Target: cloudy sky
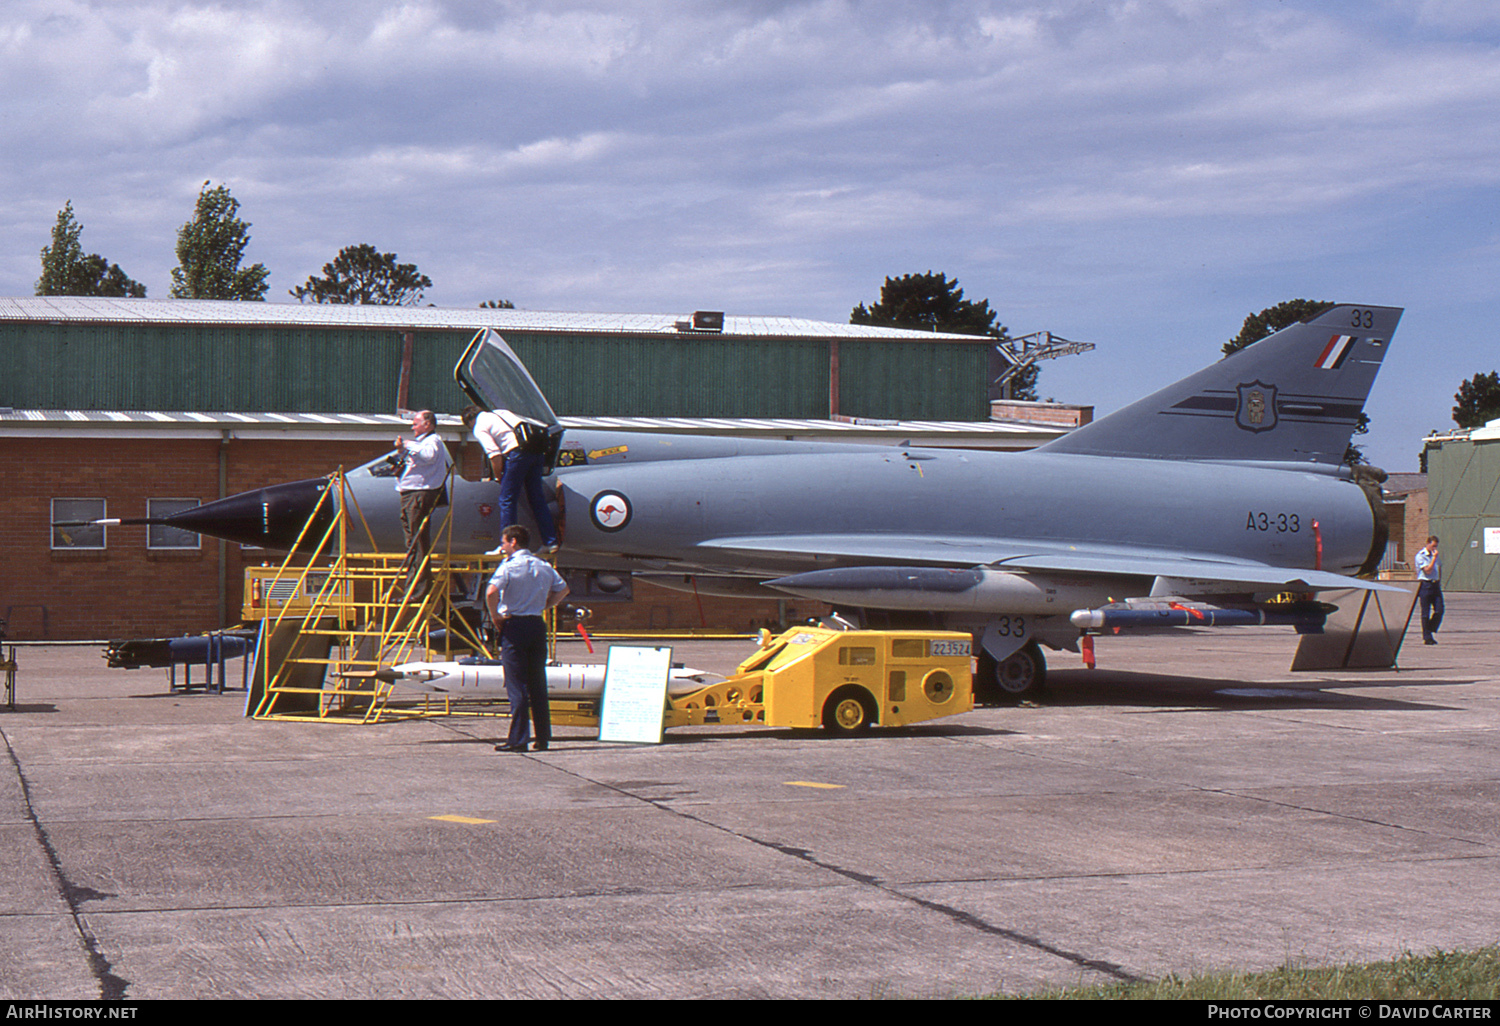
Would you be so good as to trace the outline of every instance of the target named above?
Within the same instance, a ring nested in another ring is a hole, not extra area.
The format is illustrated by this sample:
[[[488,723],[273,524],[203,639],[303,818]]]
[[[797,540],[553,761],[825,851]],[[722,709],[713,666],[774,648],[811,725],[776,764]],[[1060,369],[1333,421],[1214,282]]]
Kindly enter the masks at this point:
[[[176,234],[204,181],[228,184],[254,228],[247,259],[268,265],[274,302],[350,244],[367,242],[417,265],[435,281],[427,301],[460,308],[503,297],[526,309],[682,313],[700,308],[845,321],[854,304],[875,299],[885,275],[942,270],[992,305],[1015,335],[1043,328],[1100,348],[1045,365],[1042,395],[1110,410],[1211,361],[1247,314],[1291,297],[1406,306],[1407,313],[1371,402],[1367,454],[1390,470],[1414,470],[1421,435],[1447,425],[1458,382],[1500,365],[1491,322],[1500,310],[1500,7],[1491,0],[1033,0],[811,0],[636,0],[166,2],[3,0],[0,16],[0,295],[31,295],[56,212],[71,199],[85,244],[166,298]]]

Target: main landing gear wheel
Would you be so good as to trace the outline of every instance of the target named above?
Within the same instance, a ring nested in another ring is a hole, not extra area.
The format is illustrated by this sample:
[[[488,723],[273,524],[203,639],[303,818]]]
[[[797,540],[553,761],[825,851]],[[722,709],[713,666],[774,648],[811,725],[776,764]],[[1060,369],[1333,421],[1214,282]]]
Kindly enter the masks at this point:
[[[865,689],[851,685],[839,689],[832,693],[826,701],[823,710],[823,727],[832,734],[847,736],[867,733],[875,719],[876,711],[873,699]]]
[[[999,663],[981,648],[978,660],[979,667],[975,682],[975,693],[978,700],[994,704],[1013,704],[1038,697],[1045,684],[1046,668],[1045,659],[1039,645],[1032,641]]]

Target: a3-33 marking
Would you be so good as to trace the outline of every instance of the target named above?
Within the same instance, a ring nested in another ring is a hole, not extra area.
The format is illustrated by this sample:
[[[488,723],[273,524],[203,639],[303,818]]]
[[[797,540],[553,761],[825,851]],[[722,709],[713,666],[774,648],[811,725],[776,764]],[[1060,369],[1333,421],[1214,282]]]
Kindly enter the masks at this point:
[[[1246,529],[1250,531],[1285,533],[1299,533],[1301,524],[1300,514],[1281,511],[1252,511],[1247,514]]]

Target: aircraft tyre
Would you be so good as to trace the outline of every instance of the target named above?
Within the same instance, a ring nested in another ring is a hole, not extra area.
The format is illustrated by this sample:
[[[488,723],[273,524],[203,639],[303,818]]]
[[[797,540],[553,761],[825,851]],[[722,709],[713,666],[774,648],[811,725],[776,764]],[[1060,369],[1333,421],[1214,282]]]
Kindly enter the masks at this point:
[[[1039,645],[1034,640],[999,662],[981,649],[978,659],[979,668],[974,683],[976,700],[992,704],[1014,704],[1024,700],[1035,699],[1042,691],[1045,683],[1046,669],[1045,658]]]
[[[834,691],[825,702],[822,719],[825,730],[834,735],[849,736],[867,733],[876,717],[876,707],[872,696],[864,688],[853,685],[847,685]]]

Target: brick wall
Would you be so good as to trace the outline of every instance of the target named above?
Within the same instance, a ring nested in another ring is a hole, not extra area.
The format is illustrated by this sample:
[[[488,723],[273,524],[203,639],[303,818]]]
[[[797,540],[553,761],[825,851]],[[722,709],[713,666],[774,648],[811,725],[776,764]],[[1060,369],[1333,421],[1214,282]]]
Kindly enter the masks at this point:
[[[104,498],[108,517],[144,517],[150,498],[195,498],[207,503],[219,497],[219,440],[0,438],[0,463],[7,471],[0,493],[0,617],[9,618],[8,637],[17,640],[69,640],[164,636],[210,630],[219,624],[220,542],[205,537],[197,550],[149,550],[146,526],[109,527],[104,550],[55,550],[51,548],[51,500],[55,498]],[[233,441],[227,445],[227,494],[284,481],[324,474],[341,463],[352,467],[387,450],[385,443]],[[263,554],[224,544],[225,599],[230,623],[238,621],[243,566]]]
[[[1429,502],[1428,490],[1424,489],[1407,493],[1403,526],[1404,532],[1404,559],[1409,565],[1414,560],[1417,552],[1425,546],[1430,531]],[[1449,540],[1440,538],[1440,547]]]
[[[104,498],[108,517],[130,518],[147,516],[147,499],[190,498],[208,502],[219,498],[219,440],[0,438],[0,464],[8,469],[0,497],[0,617],[9,619],[8,637],[15,640],[81,640],[172,636],[236,624],[240,618],[244,567],[280,559],[280,555],[204,537],[198,550],[150,550],[145,526],[109,527],[103,551],[51,549],[51,500],[55,498]],[[751,601],[692,595],[637,581],[634,602],[592,605],[594,630],[702,628],[743,632],[778,624],[782,609],[775,600]],[[226,448],[226,495],[277,483],[325,475],[339,466],[350,469],[388,451],[390,443],[234,440]],[[784,607],[790,622],[827,612],[824,605],[788,597]],[[482,463],[479,447],[470,442],[459,456],[461,471],[476,478]],[[220,623],[221,552],[225,622]]]

